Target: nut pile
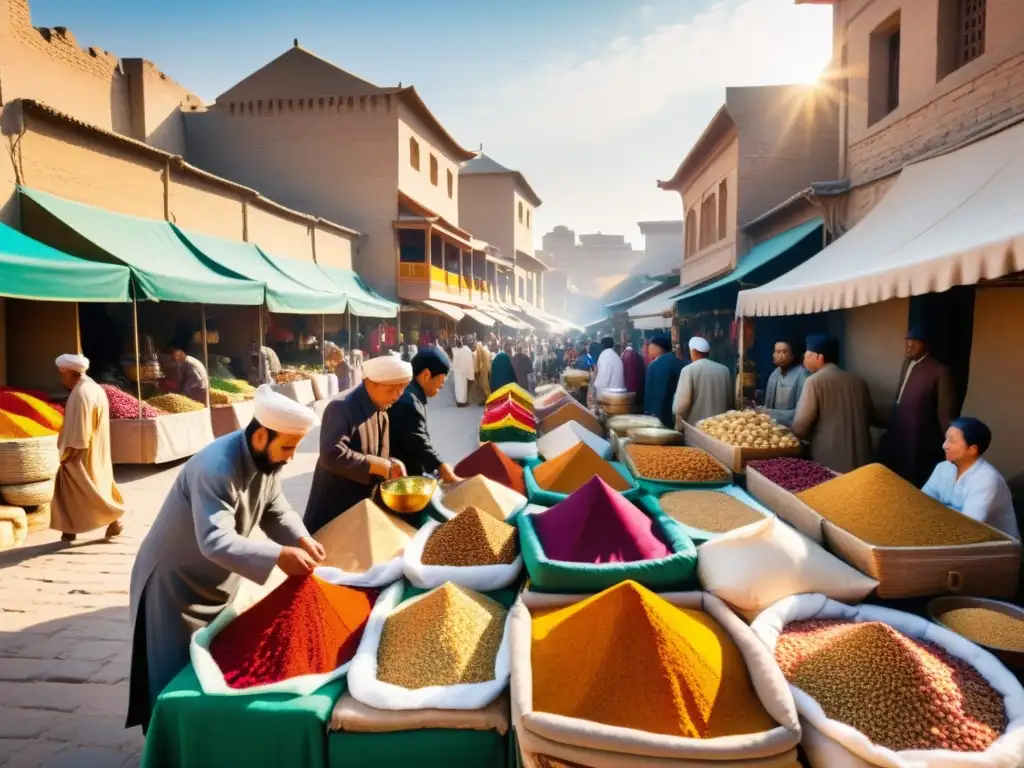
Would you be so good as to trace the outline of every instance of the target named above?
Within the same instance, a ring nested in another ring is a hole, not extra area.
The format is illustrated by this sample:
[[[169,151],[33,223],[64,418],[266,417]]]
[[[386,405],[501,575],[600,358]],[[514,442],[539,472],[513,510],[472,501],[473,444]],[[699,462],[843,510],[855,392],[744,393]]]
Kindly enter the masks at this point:
[[[115,386],[110,384],[100,384],[108,399],[110,418],[115,419],[139,419],[139,402],[135,397]],[[143,402],[141,413],[143,419],[151,419],[161,415],[162,411],[150,404]]]
[[[243,395],[238,393],[234,393],[216,389],[209,389],[210,405],[221,406],[229,405],[235,403],[244,402],[247,398]]]
[[[504,633],[507,610],[495,601],[471,590],[448,582],[423,596],[400,605],[390,614],[384,625],[378,650],[378,680],[408,689],[485,682],[495,679],[495,659]]]
[[[947,611],[938,617],[948,628],[972,641],[995,648],[1019,652],[1024,652],[1024,620],[1017,616],[1013,616],[987,607],[963,607]]]
[[[799,448],[799,441],[789,429],[776,423],[766,414],[749,411],[731,410],[723,414],[702,420],[696,424],[696,428],[718,440],[737,447],[766,449],[773,448]]]
[[[865,542],[878,546],[953,546],[1006,540],[1005,536],[933,499],[881,464],[871,464],[856,469],[798,494],[799,498],[821,516]]]
[[[796,458],[775,458],[751,461],[746,465],[754,469],[766,478],[788,491],[795,494],[814,487],[835,477],[836,473],[814,461]]]
[[[1002,698],[970,664],[947,653],[933,644],[915,640],[880,622],[857,623],[840,619],[799,621],[788,624],[780,636],[774,655],[788,681],[816,700],[829,718],[847,724],[864,734],[873,743],[896,751],[945,749],[962,752],[983,752],[1005,731],[1007,720]]]
[[[203,410],[205,406],[186,396],[176,393],[166,393],[149,398],[147,401],[151,406],[168,413],[176,414],[185,413]]]
[[[640,477],[646,479],[685,482],[708,482],[722,480],[728,477],[727,471],[712,457],[702,450],[690,447],[640,445],[631,443],[626,446],[626,451]]]
[[[519,554],[518,529],[473,506],[467,506],[453,518],[439,526],[426,541],[421,559],[424,565],[466,567],[512,564]]]
[[[763,520],[764,516],[756,510],[734,497],[718,491],[686,490],[669,493],[659,498],[659,504],[664,512],[677,521],[691,527],[714,533],[722,533]]]

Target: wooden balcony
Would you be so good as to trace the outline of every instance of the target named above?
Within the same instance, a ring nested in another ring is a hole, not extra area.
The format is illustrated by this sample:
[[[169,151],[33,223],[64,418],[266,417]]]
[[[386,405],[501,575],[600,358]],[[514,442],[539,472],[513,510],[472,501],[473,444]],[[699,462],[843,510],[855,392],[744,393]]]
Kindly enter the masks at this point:
[[[470,278],[442,268],[424,263],[399,261],[398,295],[400,299],[413,300],[432,299],[453,302],[467,305],[476,303],[485,298],[489,285],[488,281],[478,278]]]

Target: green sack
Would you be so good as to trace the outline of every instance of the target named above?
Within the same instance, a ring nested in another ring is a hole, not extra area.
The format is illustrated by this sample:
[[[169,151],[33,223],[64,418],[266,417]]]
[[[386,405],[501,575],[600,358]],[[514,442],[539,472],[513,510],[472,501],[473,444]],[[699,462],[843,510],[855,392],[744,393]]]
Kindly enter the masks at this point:
[[[708,531],[687,525],[672,518],[663,510],[659,501],[660,496],[646,495],[639,500],[639,505],[645,511],[652,515],[660,515],[665,517],[671,525],[675,527],[692,540],[697,547],[723,534]],[[724,493],[737,499],[766,517],[771,517],[775,515],[738,486],[730,486],[721,488],[692,488],[688,490],[706,490]],[[673,491],[680,489],[674,487]]]
[[[568,498],[569,494],[560,493],[543,489],[538,485],[532,470],[542,462],[537,464],[524,466],[524,477],[529,503],[547,507],[551,507]],[[631,501],[636,501],[643,493],[635,479],[630,473],[626,466],[619,462],[609,462],[628,482],[631,486],[628,490],[620,492],[622,496]]]

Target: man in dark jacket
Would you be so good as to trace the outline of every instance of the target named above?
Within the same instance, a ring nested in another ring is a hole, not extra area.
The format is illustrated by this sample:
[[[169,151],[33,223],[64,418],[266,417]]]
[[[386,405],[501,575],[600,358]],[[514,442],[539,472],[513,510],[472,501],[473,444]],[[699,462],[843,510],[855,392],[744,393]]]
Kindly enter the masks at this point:
[[[660,418],[664,426],[670,429],[674,428],[675,422],[673,411],[673,401],[683,364],[672,352],[671,343],[666,335],[660,334],[649,340],[648,349],[651,361],[646,370],[644,404],[645,413]]]
[[[427,425],[427,401],[438,394],[443,387],[451,368],[451,363],[444,351],[438,348],[425,348],[417,353],[412,360],[413,379],[397,402],[389,410],[390,423],[389,438],[392,456],[402,462],[411,476],[437,472],[443,482],[451,483],[460,481],[449,465],[444,462],[431,443]]]

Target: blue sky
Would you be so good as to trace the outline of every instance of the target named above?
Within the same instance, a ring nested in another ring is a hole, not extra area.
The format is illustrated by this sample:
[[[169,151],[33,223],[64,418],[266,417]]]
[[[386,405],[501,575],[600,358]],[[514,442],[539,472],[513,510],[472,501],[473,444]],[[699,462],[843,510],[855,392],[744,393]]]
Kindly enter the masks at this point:
[[[831,48],[831,8],[796,4],[789,0],[518,0],[504,4],[462,0],[179,0],[173,4],[124,0],[30,0],[35,26],[68,26],[82,46],[97,46],[124,57],[144,57],[207,101],[288,48],[296,36],[304,47],[379,85],[413,84],[456,139],[471,149],[483,144],[486,154],[526,175],[545,203],[537,215],[537,237],[559,223],[581,232],[621,233],[642,247],[637,220],[682,218],[678,195],[658,191],[655,180],[669,177],[722,101],[725,85],[751,85],[810,80],[826,64]]]

